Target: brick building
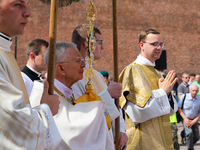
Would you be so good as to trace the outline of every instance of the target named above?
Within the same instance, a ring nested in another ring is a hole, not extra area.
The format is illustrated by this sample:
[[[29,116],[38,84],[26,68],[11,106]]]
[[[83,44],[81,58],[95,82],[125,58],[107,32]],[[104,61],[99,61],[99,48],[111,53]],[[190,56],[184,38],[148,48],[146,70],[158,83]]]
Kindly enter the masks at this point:
[[[166,50],[167,56],[167,71],[174,69],[178,75],[185,71],[189,73],[200,73],[200,8],[199,10],[200,0],[122,0],[118,0],[118,33],[119,67],[119,74],[123,68],[135,60],[140,51],[138,43],[138,35],[142,29],[154,28],[161,32],[165,46],[164,50]],[[24,35],[18,37],[17,44],[17,61],[21,69],[23,68],[26,63],[26,57],[25,53],[27,44],[33,39],[37,38],[41,38],[48,41],[49,31],[50,6],[37,0],[30,0],[30,7],[32,14],[29,20],[29,22]],[[97,8],[97,17],[94,25],[101,29],[105,48],[102,54],[103,58],[94,66],[98,71],[103,70],[109,71],[110,75],[113,76],[113,55],[112,20],[112,0],[100,0],[102,1],[93,0],[94,4]],[[80,0],[79,2],[63,8],[59,8],[58,12],[57,41],[70,41],[72,31],[77,25],[88,22],[86,18],[86,8],[88,7],[90,0]],[[14,43],[11,48],[14,52]]]

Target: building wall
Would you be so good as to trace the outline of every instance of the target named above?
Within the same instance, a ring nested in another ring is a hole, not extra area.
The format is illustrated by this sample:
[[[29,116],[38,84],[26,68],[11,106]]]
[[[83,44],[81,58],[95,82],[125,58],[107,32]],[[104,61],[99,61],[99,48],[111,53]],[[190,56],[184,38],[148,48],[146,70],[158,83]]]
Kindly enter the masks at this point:
[[[155,28],[161,33],[167,54],[167,68],[166,72],[170,70],[175,70],[179,76],[182,72],[195,73],[200,73],[200,10],[199,8],[200,4],[199,0],[143,0],[118,0],[118,54],[119,74],[123,68],[135,60],[140,51],[138,43],[138,34],[143,30],[149,28]],[[36,38],[41,38],[49,41],[50,5],[44,4],[37,0],[30,0],[30,8],[32,13],[24,35],[18,36],[17,49],[17,60],[20,67],[22,69],[26,63],[26,45],[32,40]],[[97,17],[95,22],[95,26],[101,29],[105,48],[102,53],[102,59],[98,61],[98,65],[95,61],[95,69],[99,71],[103,70],[107,70],[113,78],[113,46],[112,15],[112,0],[100,0],[102,1],[93,0],[94,4],[97,8]],[[58,9],[57,40],[58,41],[71,41],[71,33],[76,26],[83,23],[88,23],[86,16],[86,8],[88,7],[90,0],[82,0],[67,7],[61,8]],[[14,44],[12,48],[14,52]]]

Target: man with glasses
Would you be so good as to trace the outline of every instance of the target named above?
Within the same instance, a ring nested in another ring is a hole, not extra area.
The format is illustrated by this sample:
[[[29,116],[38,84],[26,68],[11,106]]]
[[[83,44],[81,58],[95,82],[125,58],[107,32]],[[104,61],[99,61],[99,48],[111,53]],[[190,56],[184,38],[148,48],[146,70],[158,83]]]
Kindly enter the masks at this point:
[[[54,93],[59,96],[60,104],[60,109],[58,110],[58,114],[53,117],[55,121],[62,138],[62,140],[56,149],[59,150],[79,150],[86,149],[90,150],[94,149],[101,150],[105,149],[114,150],[114,145],[107,129],[105,116],[103,114],[105,106],[105,103],[101,101],[98,97],[92,98],[85,97],[83,96],[79,99],[74,98],[73,94],[72,85],[83,78],[83,75],[85,64],[84,60],[81,56],[75,44],[70,42],[57,42],[55,56],[56,60],[54,82]],[[39,82],[35,82],[33,92],[37,92],[42,92],[42,84]],[[49,48],[47,48],[44,57],[45,64],[48,66],[48,62]],[[39,103],[39,101],[31,101],[32,106],[37,106]]]
[[[179,85],[177,90],[178,94],[178,99],[181,99],[179,98],[183,95],[181,94],[189,93],[189,83],[188,85],[190,78],[189,74],[185,73],[184,74],[183,72],[182,76],[181,80],[182,78],[182,83]]]
[[[95,88],[94,91],[102,100],[102,101],[107,102],[105,112],[104,111],[105,116],[109,117],[112,121],[107,120],[107,125],[110,132],[110,135],[113,139],[111,124],[114,129],[115,122],[114,124],[114,120],[118,117],[119,113],[117,108],[116,107],[114,103],[114,99],[112,98],[118,98],[121,96],[122,86],[121,88],[121,83],[113,82],[110,83],[108,87],[106,83],[105,82],[103,76],[97,71],[94,68],[93,73],[93,77],[92,82]],[[86,41],[87,33],[89,30],[89,25],[87,24],[81,24],[75,28],[72,34],[72,38],[71,41],[77,45],[77,47],[81,54],[84,59],[86,56]],[[96,48],[94,53],[94,60],[98,60],[101,59],[101,55],[102,51],[104,48],[103,43],[103,39],[102,39],[100,30],[98,28],[94,27],[94,35],[96,39]],[[84,78],[73,85],[72,88],[74,91],[75,98],[79,98],[86,90],[85,89],[85,85],[87,84],[87,80],[86,82]],[[125,146],[127,142],[126,127],[124,123],[124,119],[122,118],[122,114],[121,112],[120,119],[120,143],[121,149]],[[117,111],[118,113],[114,113]]]
[[[181,96],[184,94],[189,93],[189,83],[188,85],[190,78],[189,74],[185,73],[184,74],[183,72],[182,76],[181,80],[182,78],[182,83],[178,86],[177,90],[178,94],[178,98],[180,101]],[[181,139],[181,143],[184,144],[185,140],[185,129],[183,129],[180,133]],[[183,120],[180,121],[183,123]]]
[[[175,98],[171,94],[171,90],[177,80],[175,77],[175,71],[169,71],[165,79],[161,77],[160,73],[154,68],[155,64],[155,60],[159,59],[163,49],[164,45],[161,36],[159,32],[153,29],[147,29],[149,30],[142,31],[139,36],[139,44],[141,51],[140,55],[138,56],[136,60],[125,68],[120,75],[120,81],[122,84],[122,95],[120,99],[121,104],[120,105],[122,109],[126,112],[125,117],[125,121],[127,129],[128,141],[127,150],[137,149],[148,150],[154,149],[165,150],[174,150],[172,139],[171,127],[169,120],[169,114],[172,115],[177,111],[177,104]]]

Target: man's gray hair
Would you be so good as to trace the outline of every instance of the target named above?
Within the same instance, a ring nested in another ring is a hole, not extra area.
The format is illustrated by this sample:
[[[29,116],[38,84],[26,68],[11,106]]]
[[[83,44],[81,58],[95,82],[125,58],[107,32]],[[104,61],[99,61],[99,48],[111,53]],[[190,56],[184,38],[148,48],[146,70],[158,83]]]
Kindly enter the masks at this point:
[[[56,42],[56,49],[55,56],[56,54],[55,59],[55,64],[62,60],[66,57],[65,54],[66,49],[69,48],[73,48],[73,47],[77,48],[76,44],[75,44],[71,42],[64,42],[60,41],[62,42]],[[45,52],[44,59],[46,65],[48,68],[48,61],[49,51],[49,47],[48,47]]]
[[[191,84],[189,87],[190,91],[192,88],[192,87],[196,86],[198,89],[199,91],[199,87],[195,84]]]

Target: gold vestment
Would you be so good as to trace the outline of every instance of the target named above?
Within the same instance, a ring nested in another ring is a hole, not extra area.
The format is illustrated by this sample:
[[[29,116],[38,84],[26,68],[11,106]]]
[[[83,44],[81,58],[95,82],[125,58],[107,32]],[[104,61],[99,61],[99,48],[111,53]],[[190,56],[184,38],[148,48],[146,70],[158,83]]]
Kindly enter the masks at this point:
[[[171,127],[169,119],[169,114],[153,118],[142,123],[140,123],[136,128],[126,113],[125,122],[127,129],[126,131],[128,136],[127,150],[173,150],[173,143],[172,138]],[[158,89],[158,80],[161,76],[157,70],[155,70],[153,66],[148,66],[132,63],[124,69],[120,75],[120,81],[122,84],[123,89],[122,96],[120,99],[120,105],[122,109],[125,106],[127,101],[131,102],[139,107],[143,108],[148,101],[152,94],[152,90]]]

